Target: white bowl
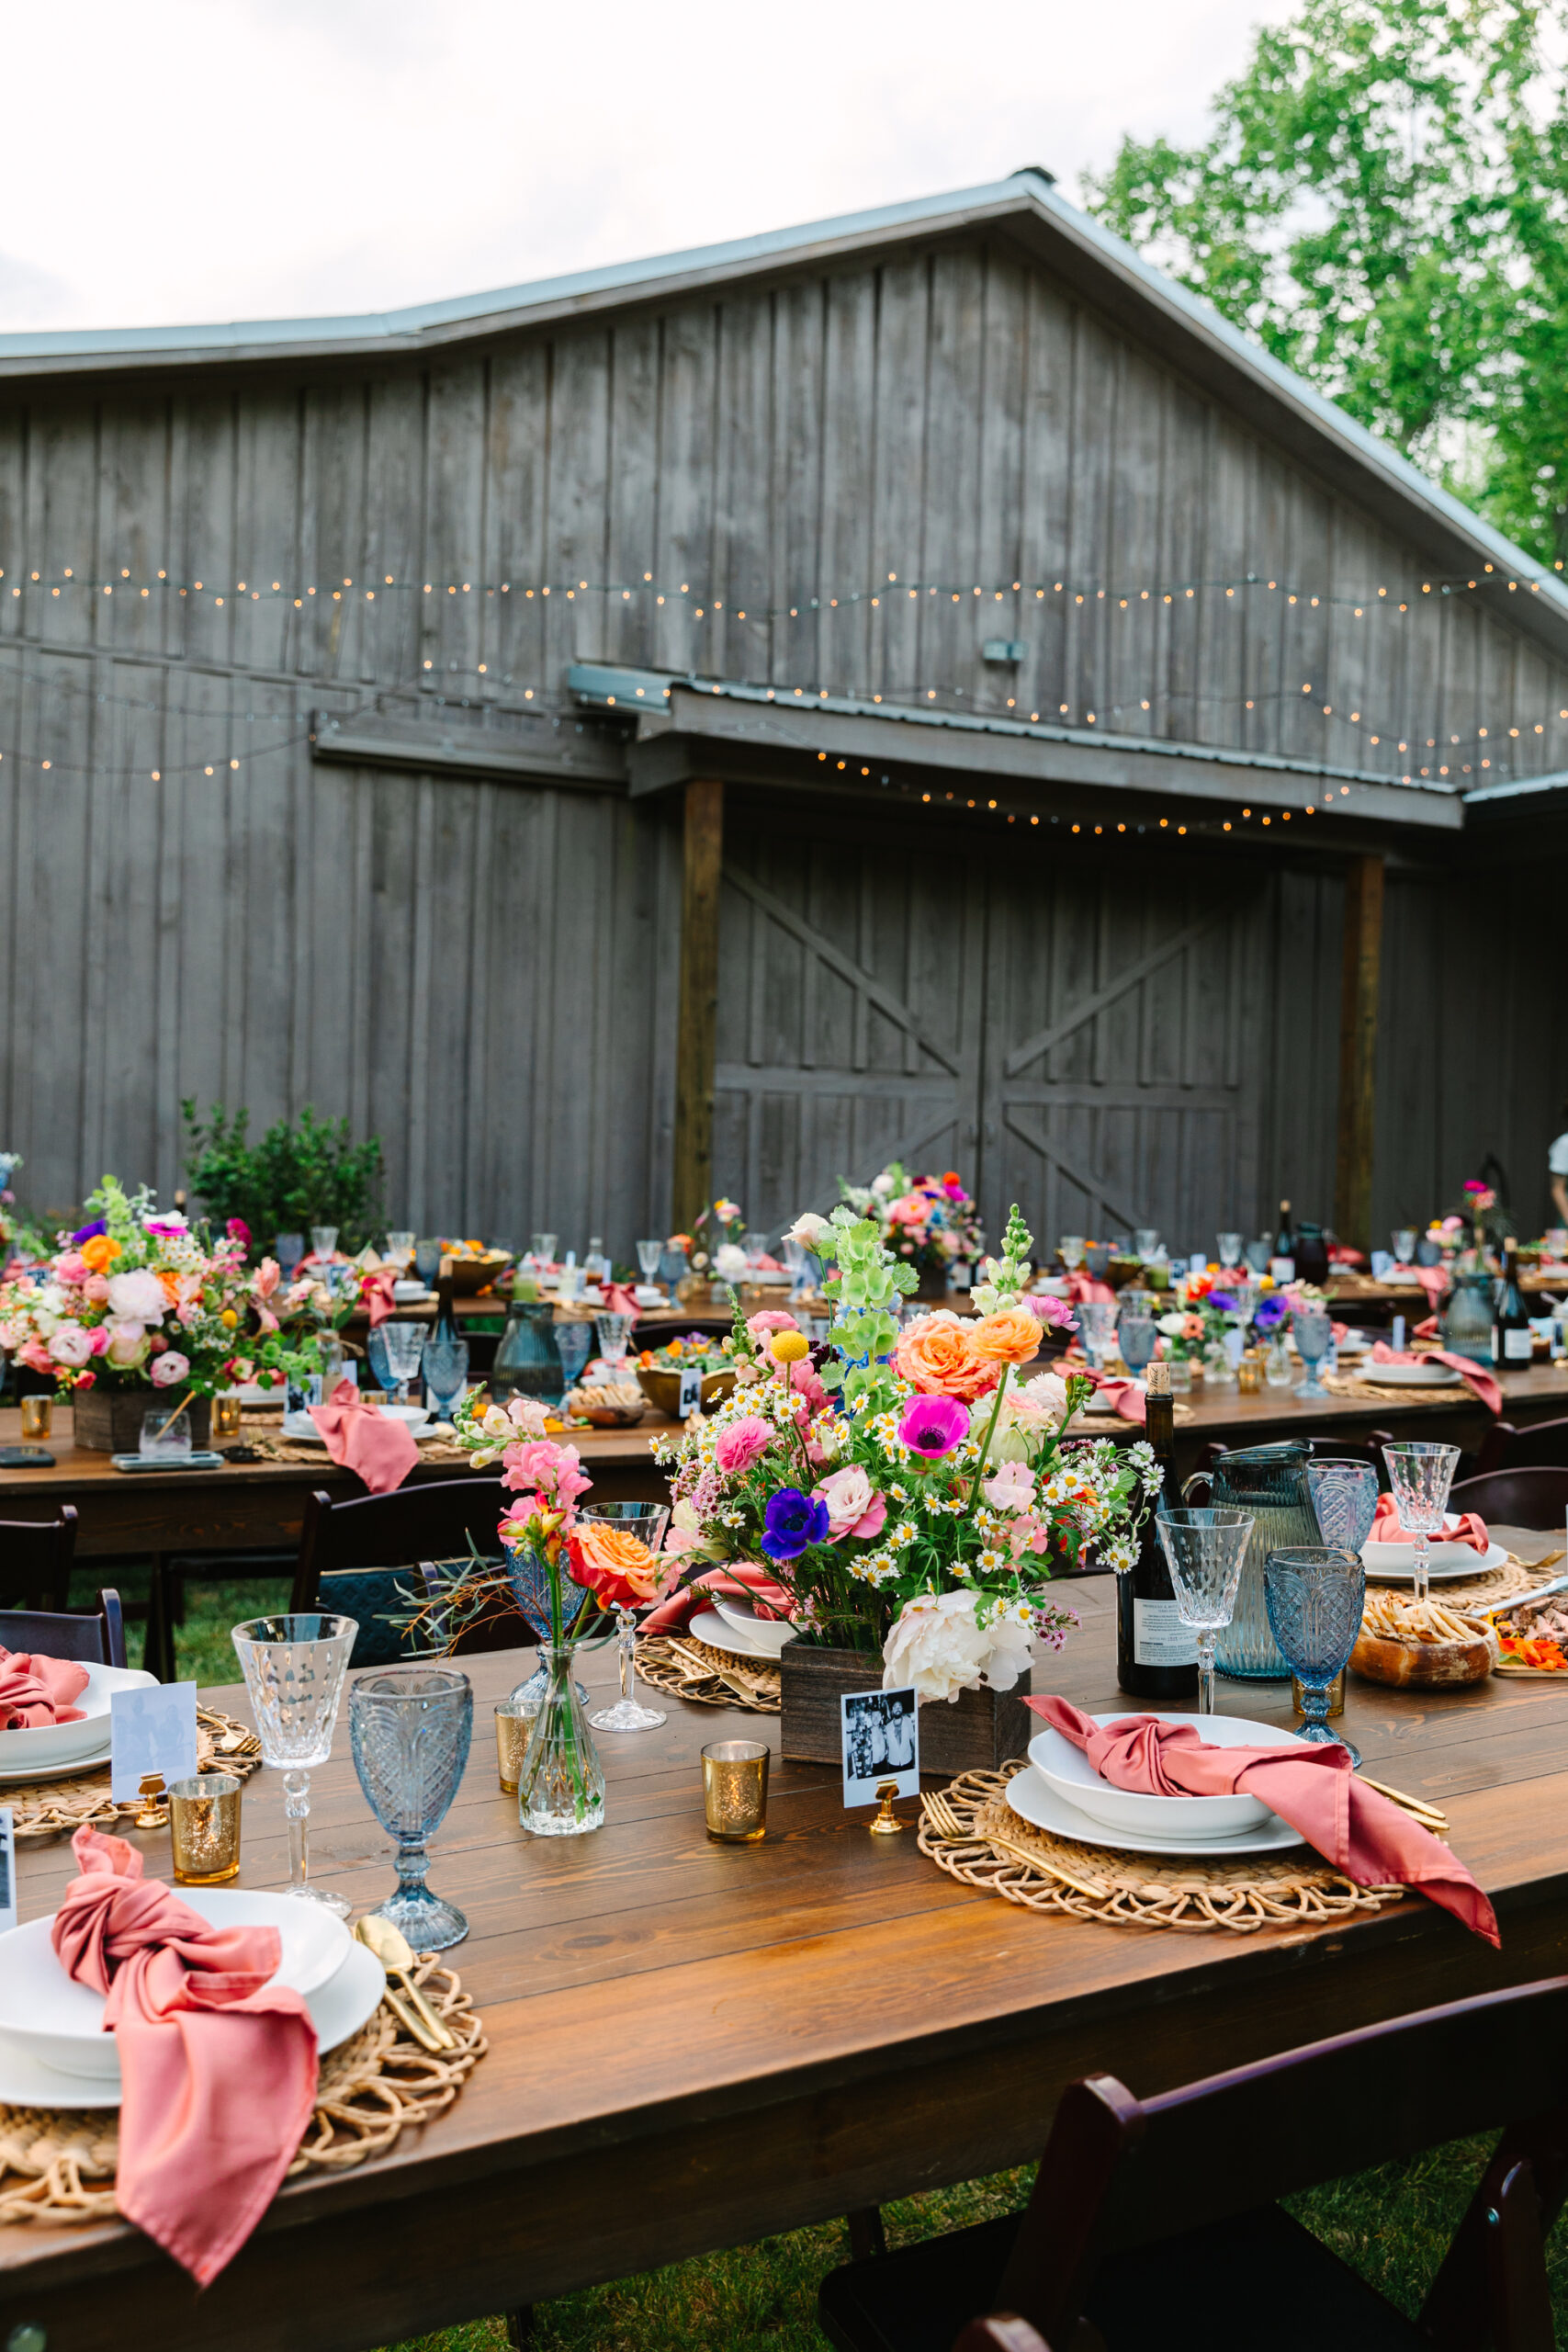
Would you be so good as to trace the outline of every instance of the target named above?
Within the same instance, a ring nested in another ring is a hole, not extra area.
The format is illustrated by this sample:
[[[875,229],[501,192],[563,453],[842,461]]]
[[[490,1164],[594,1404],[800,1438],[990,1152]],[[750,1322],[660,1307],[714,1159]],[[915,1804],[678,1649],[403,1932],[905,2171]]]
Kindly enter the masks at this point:
[[[385,1419],[401,1422],[416,1439],[423,1433],[430,1422],[430,1416],[423,1407],[383,1403],[378,1396],[366,1399],[377,1405]],[[296,1442],[326,1443],[308,1410],[298,1414],[286,1414],[281,1426],[281,1435]]]
[[[1461,1374],[1449,1365],[1423,1361],[1409,1363],[1377,1362],[1369,1359],[1361,1369],[1361,1376],[1374,1385],[1419,1387],[1455,1386],[1462,1385]]]
[[[0,1937],[0,2032],[30,2050],[41,2062],[62,2074],[102,2080],[118,2075],[118,2063],[114,2038],[103,2030],[104,1996],[69,1976],[50,1941],[53,1915],[29,1921]],[[326,1984],[343,1964],[352,1940],[344,1922],[320,1905],[282,1894],[253,1890],[176,1888],[178,1898],[214,1927],[268,1925],[278,1928],[283,1952],[274,1979],[308,1996]]]
[[[75,1703],[83,1712],[84,1721],[0,1731],[0,1771],[10,1773],[61,1765],[97,1754],[107,1739],[111,1692],[151,1686],[157,1679],[147,1671],[90,1664],[87,1685]]]
[[[1095,1770],[1082,1749],[1049,1727],[1029,1744],[1030,1764],[1055,1792],[1090,1818],[1111,1828],[1151,1837],[1175,1838],[1184,1834],[1220,1838],[1254,1829],[1271,1817],[1272,1809],[1253,1796],[1177,1797],[1130,1791],[1111,1784]],[[1281,1747],[1290,1737],[1277,1726],[1222,1715],[1204,1717],[1150,1708],[1161,1722],[1194,1724],[1203,1744],[1224,1747]],[[1127,1707],[1091,1718],[1101,1728],[1140,1710]]]
[[[789,1621],[761,1617],[750,1603],[715,1593],[712,1597],[715,1608],[727,1624],[734,1631],[745,1635],[754,1653],[777,1657],[785,1645],[794,1637],[796,1629]]]
[[[1506,1547],[1491,1542],[1484,1555],[1467,1544],[1429,1539],[1427,1550],[1428,1566],[1432,1571],[1477,1574],[1505,1565],[1508,1556]],[[1415,1544],[1370,1541],[1362,1547],[1361,1555],[1368,1575],[1404,1577],[1414,1573]],[[1448,1513],[1444,1524],[1450,1529],[1459,1525],[1458,1514]]]

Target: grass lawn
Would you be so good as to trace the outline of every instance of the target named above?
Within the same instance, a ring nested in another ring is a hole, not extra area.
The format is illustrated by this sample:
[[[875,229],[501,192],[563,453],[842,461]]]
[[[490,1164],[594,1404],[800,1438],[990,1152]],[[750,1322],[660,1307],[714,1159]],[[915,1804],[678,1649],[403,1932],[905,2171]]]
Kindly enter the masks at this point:
[[[570,2295],[537,2309],[535,2337],[540,2352],[825,2352],[814,2317],[817,2287],[825,2271],[849,2257],[845,2228],[834,2222]],[[1477,2139],[1429,2152],[1414,2162],[1330,2184],[1290,2201],[1298,2217],[1407,2314],[1414,2317],[1491,2144]],[[239,1679],[228,1629],[243,1618],[287,1606],[288,1575],[190,1588],[186,1622],[175,1634],[180,1670],[206,1684]],[[890,2245],[911,2242],[1021,2207],[1028,2191],[1029,2172],[1018,2170],[893,2204],[885,2210]],[[504,2323],[498,2317],[420,2337],[396,2352],[506,2352]],[[1549,2249],[1557,2339],[1568,2344],[1568,2224],[1555,2231]],[[145,1592],[146,1577],[117,1569],[114,1579],[127,1600]]]

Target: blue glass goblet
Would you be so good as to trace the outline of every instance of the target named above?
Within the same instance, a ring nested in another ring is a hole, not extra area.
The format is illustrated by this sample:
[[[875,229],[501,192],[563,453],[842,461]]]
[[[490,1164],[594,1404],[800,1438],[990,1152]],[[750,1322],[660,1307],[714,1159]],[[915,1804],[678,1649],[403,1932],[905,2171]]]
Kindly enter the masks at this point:
[[[1158,1335],[1154,1319],[1146,1314],[1123,1312],[1118,1329],[1118,1339],[1122,1360],[1134,1378],[1143,1373],[1154,1355]]]
[[[1317,1366],[1328,1350],[1332,1340],[1332,1323],[1328,1314],[1318,1310],[1296,1310],[1292,1316],[1292,1329],[1298,1353],[1304,1367],[1306,1376],[1294,1392],[1298,1397],[1325,1398],[1328,1394],[1318,1376]]]
[[[466,1675],[449,1668],[413,1664],[362,1676],[350,1691],[349,1711],[352,1754],[362,1790],[382,1827],[397,1840],[398,1886],[373,1914],[389,1919],[416,1952],[443,1951],[463,1939],[469,1930],[465,1915],[427,1888],[428,1841],[446,1815],[460,1781],[469,1749],[472,1721],[472,1688]]]
[[[1275,1641],[1302,1686],[1303,1723],[1294,1736],[1307,1743],[1331,1743],[1337,1739],[1327,1722],[1330,1687],[1348,1659],[1359,1632],[1364,1606],[1365,1570],[1358,1552],[1328,1545],[1279,1550],[1267,1555],[1264,1581],[1267,1612]],[[1355,1765],[1360,1764],[1359,1753],[1348,1740],[1342,1741]]]

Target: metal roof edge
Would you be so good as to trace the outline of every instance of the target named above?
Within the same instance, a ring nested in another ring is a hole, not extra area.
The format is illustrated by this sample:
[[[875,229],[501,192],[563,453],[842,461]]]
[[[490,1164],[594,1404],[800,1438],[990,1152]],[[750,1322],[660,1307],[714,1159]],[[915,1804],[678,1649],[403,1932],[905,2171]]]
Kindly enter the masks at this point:
[[[1529,795],[1562,790],[1568,786],[1568,769],[1522,778],[1497,782],[1464,791],[1462,797],[1466,805],[1482,804]]]

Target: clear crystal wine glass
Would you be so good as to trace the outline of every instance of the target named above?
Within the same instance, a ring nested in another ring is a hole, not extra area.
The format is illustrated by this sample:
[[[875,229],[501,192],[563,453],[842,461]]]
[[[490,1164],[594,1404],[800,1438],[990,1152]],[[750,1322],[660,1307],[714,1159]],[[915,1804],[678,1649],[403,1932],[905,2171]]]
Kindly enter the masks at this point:
[[[1398,1510],[1398,1524],[1414,1541],[1413,1589],[1416,1600],[1426,1600],[1429,1591],[1429,1538],[1442,1532],[1450,1486],[1461,1456],[1459,1448],[1438,1442],[1416,1441],[1383,1446],[1383,1453]]]
[[[1360,1628],[1365,1599],[1365,1572],[1359,1552],[1335,1546],[1280,1549],[1267,1555],[1264,1577],[1267,1611],[1274,1639],[1301,1684],[1303,1722],[1294,1736],[1310,1743],[1334,1743],[1340,1737],[1328,1727],[1329,1689],[1349,1657]],[[1361,1756],[1349,1740],[1341,1741],[1358,1766]]]
[[[531,1236],[529,1253],[541,1267],[547,1267],[554,1264],[558,1236],[549,1232],[536,1232]]]
[[[656,1281],[664,1249],[663,1240],[656,1238],[643,1238],[636,1241],[636,1250],[644,1282],[650,1284]]]
[[[1145,1261],[1153,1258],[1158,1253],[1159,1235],[1157,1228],[1135,1228],[1134,1236],[1134,1253]]]
[[[372,1913],[393,1923],[415,1951],[439,1951],[461,1941],[469,1929],[463,1912],[429,1891],[427,1842],[445,1817],[458,1787],[470,1746],[474,1694],[467,1676],[450,1668],[412,1664],[361,1676],[350,1692],[349,1717],[352,1754],[362,1791],[381,1826],[397,1840],[398,1886]]]
[[[1085,1237],[1074,1236],[1064,1236],[1059,1239],[1058,1251],[1064,1265],[1069,1272],[1076,1271],[1083,1264],[1086,1250]]]
[[[435,1406],[437,1419],[449,1422],[466,1390],[469,1365],[469,1349],[467,1340],[426,1340],[423,1360],[423,1372]]]
[[[1181,1506],[1159,1516],[1156,1522],[1169,1567],[1179,1621],[1194,1632],[1198,1652],[1200,1714],[1214,1713],[1214,1636],[1233,1620],[1242,1568],[1254,1524],[1253,1515],[1229,1507]]]
[[[1102,1370],[1105,1351],[1116,1333],[1117,1311],[1113,1302],[1080,1302],[1074,1308],[1086,1353],[1092,1368],[1098,1372]]]
[[[1122,1310],[1118,1326],[1118,1339],[1122,1360],[1134,1378],[1143,1373],[1153,1357],[1157,1341],[1157,1330],[1153,1317],[1145,1313]]]
[[[1370,1538],[1380,1489],[1377,1475],[1371,1464],[1348,1458],[1315,1457],[1306,1464],[1306,1478],[1315,1517],[1325,1544],[1359,1555]]]
[[[1414,1228],[1399,1228],[1391,1232],[1391,1245],[1395,1262],[1401,1265],[1408,1265],[1414,1262],[1416,1241],[1416,1235]]]
[[[1296,1348],[1305,1371],[1305,1377],[1293,1393],[1299,1397],[1319,1399],[1329,1395],[1318,1376],[1317,1366],[1328,1350],[1332,1338],[1332,1321],[1325,1312],[1312,1309],[1293,1311],[1292,1321]]]
[[[614,1370],[625,1363],[635,1319],[630,1314],[603,1311],[595,1314],[594,1322],[601,1354],[605,1363]]]
[[[407,1405],[409,1385],[419,1373],[427,1336],[424,1325],[410,1321],[389,1320],[378,1327],[385,1343],[387,1363],[397,1389],[396,1402]]]
[[[342,1918],[352,1907],[342,1896],[309,1884],[308,1828],[310,1770],[328,1761],[348,1662],[358,1629],[357,1622],[343,1615],[304,1612],[257,1618],[234,1626],[231,1634],[242,1667],[265,1765],[282,1771],[289,1839],[290,1871],[289,1894],[319,1904]]]
[[[616,1614],[621,1698],[614,1705],[592,1713],[588,1719],[593,1728],[617,1732],[638,1732],[657,1727],[668,1720],[664,1712],[647,1707],[636,1696],[635,1654],[636,1623],[632,1609],[618,1605]],[[637,1538],[650,1553],[659,1553],[671,1518],[670,1505],[634,1501],[587,1506],[579,1510],[579,1519],[596,1521]]]
[[[413,1254],[416,1236],[412,1230],[391,1230],[387,1233],[385,1261],[402,1267],[406,1272]]]
[[[1239,1266],[1243,1258],[1244,1240],[1241,1232],[1222,1232],[1217,1235],[1218,1254],[1220,1264],[1227,1270]]]
[[[323,1225],[310,1227],[310,1240],[312,1252],[318,1260],[330,1260],[336,1251],[339,1231],[336,1226]]]

